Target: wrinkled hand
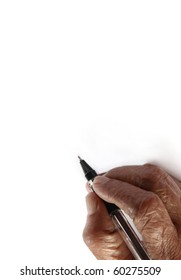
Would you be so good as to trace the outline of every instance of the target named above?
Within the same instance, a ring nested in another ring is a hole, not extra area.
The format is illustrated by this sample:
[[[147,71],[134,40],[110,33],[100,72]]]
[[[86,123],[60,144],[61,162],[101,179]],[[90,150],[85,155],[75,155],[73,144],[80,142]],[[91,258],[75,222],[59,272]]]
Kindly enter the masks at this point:
[[[134,259],[119,233],[115,228],[111,218],[109,216],[102,200],[115,204],[133,219],[135,225],[143,238],[144,245],[151,259],[168,259],[172,260],[177,259],[181,259],[181,183],[176,179],[167,174],[165,171],[151,164],[147,164],[142,166],[130,166],[114,168],[102,176],[97,176],[94,180],[94,192],[89,192],[86,198],[88,212],[86,225],[83,232],[83,238],[86,244],[97,259],[108,260],[115,259]]]

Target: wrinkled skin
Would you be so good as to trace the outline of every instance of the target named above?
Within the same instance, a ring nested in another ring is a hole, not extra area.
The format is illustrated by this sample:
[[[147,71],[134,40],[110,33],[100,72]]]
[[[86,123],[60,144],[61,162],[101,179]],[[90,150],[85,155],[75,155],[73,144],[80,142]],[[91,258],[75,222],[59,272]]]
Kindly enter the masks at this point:
[[[151,259],[160,260],[172,260],[181,259],[181,183],[177,179],[172,177],[160,168],[150,164],[139,166],[128,166],[115,168],[100,176],[97,176],[94,181],[94,192],[89,192],[86,198],[88,212],[86,224],[83,233],[83,239],[88,247],[97,259],[106,260],[122,260],[135,259],[132,255],[122,239],[121,235],[115,229],[112,219],[109,216],[102,200],[115,204],[122,209],[133,219],[135,225],[141,234],[143,238],[144,245]]]

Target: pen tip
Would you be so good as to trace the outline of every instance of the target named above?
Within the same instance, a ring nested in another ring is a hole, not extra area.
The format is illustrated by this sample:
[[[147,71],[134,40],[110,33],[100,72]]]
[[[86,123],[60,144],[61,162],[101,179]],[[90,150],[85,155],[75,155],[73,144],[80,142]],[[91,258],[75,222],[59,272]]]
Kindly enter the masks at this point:
[[[78,157],[81,162],[82,159],[79,155]]]

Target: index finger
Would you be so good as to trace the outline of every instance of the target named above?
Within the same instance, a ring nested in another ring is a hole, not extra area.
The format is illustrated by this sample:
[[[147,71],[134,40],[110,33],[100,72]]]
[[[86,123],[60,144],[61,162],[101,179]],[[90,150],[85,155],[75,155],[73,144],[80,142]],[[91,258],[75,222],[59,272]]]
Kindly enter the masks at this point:
[[[164,204],[172,220],[175,224],[180,225],[181,217],[181,191],[178,185],[171,176],[162,169],[154,165],[148,164],[143,165],[133,166],[126,166],[115,168],[107,172],[106,176],[110,178],[120,180],[129,183],[145,190],[150,191],[158,195]]]

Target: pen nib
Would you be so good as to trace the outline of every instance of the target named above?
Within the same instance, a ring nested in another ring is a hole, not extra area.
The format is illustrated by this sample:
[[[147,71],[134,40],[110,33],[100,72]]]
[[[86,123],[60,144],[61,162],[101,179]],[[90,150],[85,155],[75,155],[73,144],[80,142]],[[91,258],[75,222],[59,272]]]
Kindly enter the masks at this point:
[[[82,159],[79,155],[78,157],[81,162]]]

